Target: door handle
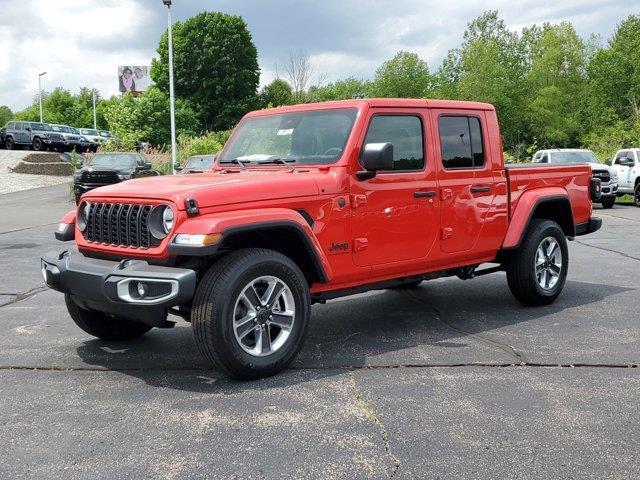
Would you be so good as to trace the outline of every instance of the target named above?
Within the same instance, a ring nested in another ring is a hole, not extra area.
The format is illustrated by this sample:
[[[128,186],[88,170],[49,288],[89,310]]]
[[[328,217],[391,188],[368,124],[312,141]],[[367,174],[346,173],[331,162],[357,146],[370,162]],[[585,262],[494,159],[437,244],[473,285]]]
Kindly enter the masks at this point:
[[[491,187],[487,185],[472,185],[470,189],[471,193],[484,193],[489,192],[491,191]]]
[[[426,198],[435,197],[436,195],[436,191],[415,191],[412,195],[416,198]]]

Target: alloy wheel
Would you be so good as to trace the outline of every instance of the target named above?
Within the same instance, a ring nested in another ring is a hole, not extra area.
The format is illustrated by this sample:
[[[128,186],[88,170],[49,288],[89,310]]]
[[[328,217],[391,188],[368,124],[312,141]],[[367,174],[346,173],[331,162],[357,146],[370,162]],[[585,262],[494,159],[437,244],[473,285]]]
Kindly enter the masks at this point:
[[[262,357],[270,355],[282,348],[290,336],[295,319],[296,307],[293,295],[288,286],[279,278],[272,276],[261,276],[249,282],[242,290],[235,303],[233,318],[233,329],[236,340],[244,351],[253,356]]]
[[[562,251],[558,242],[554,237],[549,236],[543,239],[536,250],[535,259],[535,269],[536,279],[540,288],[546,291],[550,291],[554,289],[559,280],[563,265]]]

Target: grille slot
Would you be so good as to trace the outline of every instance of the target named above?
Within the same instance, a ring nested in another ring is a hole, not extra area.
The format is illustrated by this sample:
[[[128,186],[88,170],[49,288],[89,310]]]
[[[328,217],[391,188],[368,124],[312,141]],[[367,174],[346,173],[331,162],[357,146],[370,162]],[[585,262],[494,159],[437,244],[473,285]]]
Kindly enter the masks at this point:
[[[609,182],[610,180],[610,175],[609,171],[603,170],[595,170],[594,172],[593,170],[593,175],[595,178],[599,178],[603,183]]]
[[[83,183],[94,184],[99,184],[104,185],[109,184],[118,183],[120,180],[116,172],[110,171],[84,171],[81,175],[80,181]]]
[[[148,224],[151,211],[153,207],[149,205],[104,203],[91,203],[88,214],[85,235],[86,240],[92,242],[100,244],[138,248],[148,248],[156,245],[160,242],[151,235]]]

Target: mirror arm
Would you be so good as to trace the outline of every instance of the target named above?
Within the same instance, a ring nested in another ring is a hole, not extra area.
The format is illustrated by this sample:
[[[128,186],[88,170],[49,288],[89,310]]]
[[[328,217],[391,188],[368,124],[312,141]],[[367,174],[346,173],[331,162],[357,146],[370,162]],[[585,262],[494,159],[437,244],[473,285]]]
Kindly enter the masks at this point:
[[[369,171],[365,170],[363,171],[359,171],[355,174],[357,179],[362,181],[371,179],[375,177],[376,175],[376,171]]]

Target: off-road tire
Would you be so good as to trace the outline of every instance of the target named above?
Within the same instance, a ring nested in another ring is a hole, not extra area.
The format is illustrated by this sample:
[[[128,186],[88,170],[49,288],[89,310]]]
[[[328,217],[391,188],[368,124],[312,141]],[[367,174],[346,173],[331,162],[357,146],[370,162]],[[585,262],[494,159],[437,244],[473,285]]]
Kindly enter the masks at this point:
[[[65,302],[69,313],[74,322],[84,331],[90,335],[108,341],[120,341],[134,339],[140,337],[153,328],[148,325],[123,319],[111,317],[101,312],[83,309],[74,302],[70,295],[65,294]]]
[[[615,197],[612,198],[602,199],[601,204],[604,209],[608,209],[613,208],[613,207],[615,204]]]
[[[640,182],[639,182],[637,183],[636,183],[634,191],[634,203],[636,207],[640,207]]]
[[[35,151],[43,151],[44,149],[44,142],[38,137],[37,137],[33,139],[32,145],[32,149]]]
[[[192,306],[191,320],[196,344],[200,352],[216,369],[233,378],[242,379],[254,379],[274,375],[290,364],[302,347],[310,317],[310,296],[308,286],[304,275],[296,264],[289,258],[275,251],[259,248],[249,248],[232,252],[221,258],[209,268],[198,285]],[[260,357],[249,354],[241,347],[234,333],[234,309],[244,287],[254,279],[264,276],[273,276],[281,279],[292,293],[295,304],[295,315],[291,331],[285,343],[276,351],[266,356]]]
[[[566,238],[560,226],[555,222],[548,220],[534,219],[529,226],[518,250],[514,251],[507,263],[506,268],[508,285],[514,297],[521,303],[528,306],[539,306],[551,304],[560,294],[566,280],[569,262],[568,250]],[[552,289],[546,290],[539,285],[536,273],[536,253],[540,244],[546,237],[551,237],[557,241],[562,255],[562,264],[557,282]]]
[[[12,137],[7,137],[5,140],[5,146],[6,150],[13,150],[15,147],[15,143]]]

